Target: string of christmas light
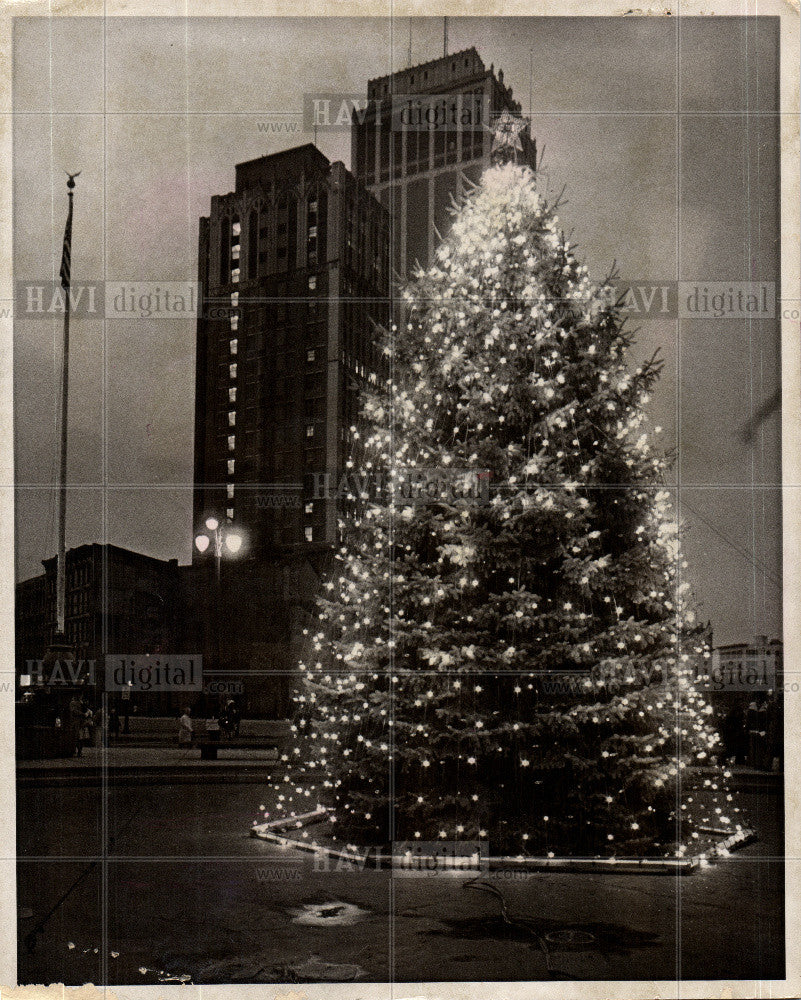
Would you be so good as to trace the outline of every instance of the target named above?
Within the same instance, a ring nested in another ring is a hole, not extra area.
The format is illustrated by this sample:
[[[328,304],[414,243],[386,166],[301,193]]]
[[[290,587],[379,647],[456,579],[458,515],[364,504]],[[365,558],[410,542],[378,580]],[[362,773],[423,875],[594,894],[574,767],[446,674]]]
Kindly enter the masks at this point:
[[[275,784],[278,814],[293,816],[320,802],[333,808],[337,838],[356,846],[398,840],[489,839],[493,853],[596,856],[683,853],[708,822],[733,832],[742,828],[724,777],[695,779],[719,751],[699,682],[711,653],[683,574],[679,529],[665,484],[667,463],[645,429],[645,410],[661,364],[655,359],[631,369],[627,359],[632,340],[606,285],[592,285],[528,167],[508,164],[491,168],[461,206],[433,264],[405,287],[403,329],[393,331],[392,376],[364,399],[363,425],[353,429],[350,467],[364,476],[348,497],[335,571],[325,587],[296,699],[295,743]],[[409,497],[411,482],[425,484],[425,494]],[[370,491],[370,475],[382,480],[381,491]]]

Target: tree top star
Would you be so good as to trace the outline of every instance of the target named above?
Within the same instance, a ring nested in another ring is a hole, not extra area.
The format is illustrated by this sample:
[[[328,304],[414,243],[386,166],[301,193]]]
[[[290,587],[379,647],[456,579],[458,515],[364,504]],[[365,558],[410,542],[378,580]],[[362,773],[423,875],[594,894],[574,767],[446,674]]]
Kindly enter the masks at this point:
[[[491,156],[494,163],[516,162],[518,152],[523,152],[520,134],[528,125],[528,119],[521,117],[515,117],[505,108],[503,113],[498,117],[492,129],[493,133]]]

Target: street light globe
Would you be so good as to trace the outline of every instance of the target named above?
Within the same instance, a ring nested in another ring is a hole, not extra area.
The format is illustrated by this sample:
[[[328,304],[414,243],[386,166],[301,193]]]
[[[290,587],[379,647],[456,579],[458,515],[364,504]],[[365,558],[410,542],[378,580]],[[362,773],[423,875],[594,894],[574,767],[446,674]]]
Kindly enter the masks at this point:
[[[208,536],[204,534],[198,534],[195,539],[195,544],[198,550],[201,554],[205,552],[210,544],[210,540]]]
[[[243,541],[242,536],[235,532],[229,532],[225,537],[225,545],[232,554],[236,554],[241,548]]]
[[[206,519],[205,526],[211,531],[216,531],[219,526],[219,521],[214,517],[212,516]]]

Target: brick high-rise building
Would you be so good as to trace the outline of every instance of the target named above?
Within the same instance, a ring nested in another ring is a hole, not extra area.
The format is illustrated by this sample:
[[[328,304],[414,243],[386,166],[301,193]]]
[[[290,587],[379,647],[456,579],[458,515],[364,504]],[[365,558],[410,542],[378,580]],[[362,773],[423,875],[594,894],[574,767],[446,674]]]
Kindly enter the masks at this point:
[[[444,237],[450,228],[450,200],[463,194],[465,180],[475,183],[490,163],[493,121],[505,110],[519,116],[521,107],[503,81],[503,72],[486,67],[473,47],[368,82],[368,108],[353,115],[351,169],[392,215],[392,261],[394,272],[405,278],[418,260],[424,266],[430,261],[438,240],[437,232]],[[525,129],[520,135],[524,162],[536,166],[536,144]]]
[[[205,295],[203,316],[198,320],[195,441],[195,522],[210,511],[247,529],[249,554],[261,557],[281,548],[331,544],[336,538],[336,500],[282,506],[269,495],[279,486],[285,499],[312,473],[337,473],[346,461],[347,429],[357,417],[359,388],[375,379],[379,364],[374,323],[386,323],[388,302],[387,214],[340,163],[332,163],[311,144],[237,165],[235,192],[212,198],[210,217],[200,220],[199,275]]]
[[[205,619],[226,630],[217,658],[229,669],[286,671],[296,663],[299,628],[312,606],[337,533],[337,497],[316,498],[310,490],[314,475],[328,474],[332,483],[338,482],[349,450],[349,428],[357,419],[360,390],[378,378],[380,362],[376,325],[387,323],[389,306],[388,215],[342,163],[332,163],[311,144],[236,165],[235,191],[212,198],[210,216],[199,221],[199,278],[204,289],[203,309],[197,325],[194,520],[198,530],[209,515],[242,531],[246,543],[236,560],[223,561],[219,594],[209,579]],[[195,552],[195,564],[200,570],[210,556]]]

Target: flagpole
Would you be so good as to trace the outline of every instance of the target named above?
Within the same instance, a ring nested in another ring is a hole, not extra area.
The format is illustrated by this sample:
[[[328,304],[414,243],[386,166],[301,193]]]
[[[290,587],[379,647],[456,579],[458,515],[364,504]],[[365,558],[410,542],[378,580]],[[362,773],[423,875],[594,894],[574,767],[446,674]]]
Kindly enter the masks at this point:
[[[66,636],[66,511],[67,489],[67,437],[68,415],[69,365],[69,341],[71,304],[70,295],[71,269],[71,244],[74,178],[70,175],[67,183],[69,204],[65,233],[60,276],[66,299],[64,313],[61,403],[60,452],[58,503],[58,543],[56,599],[56,641],[63,642]]]

